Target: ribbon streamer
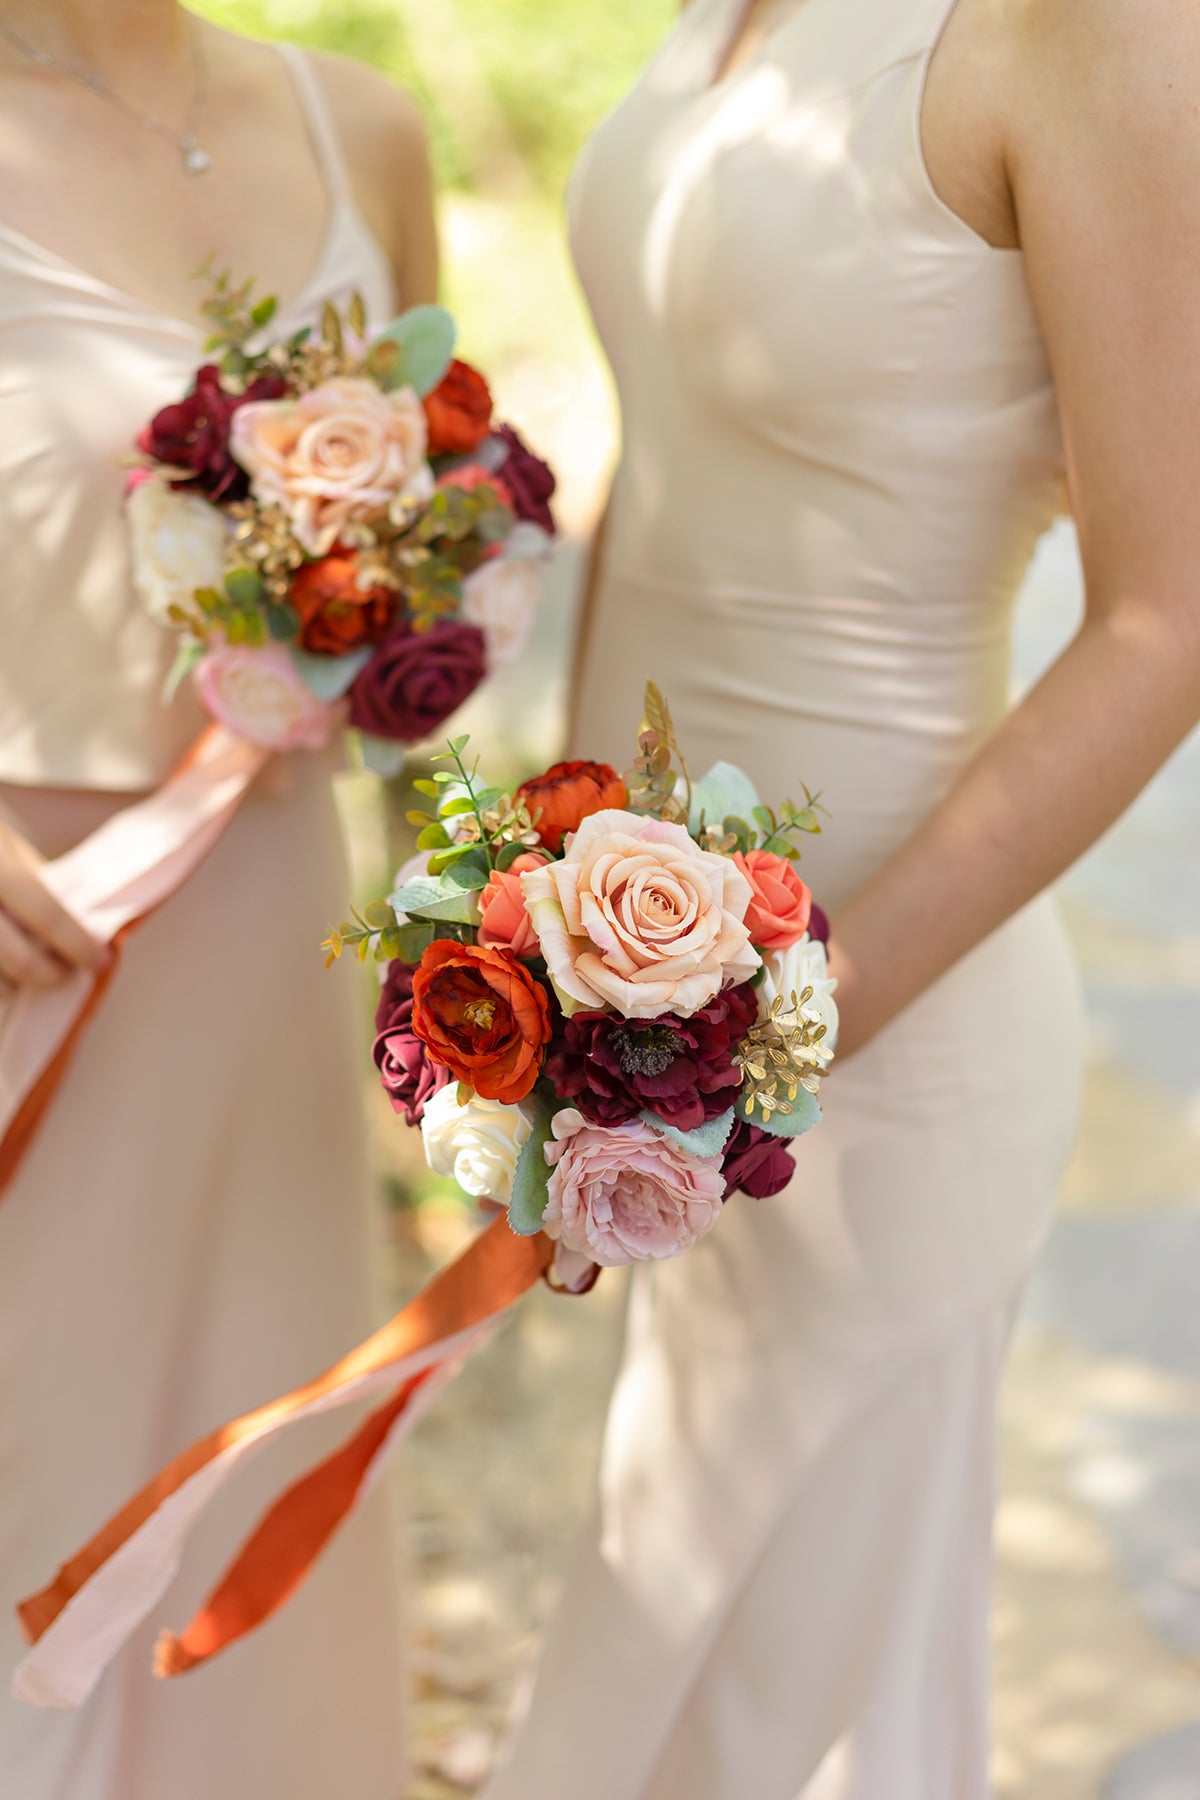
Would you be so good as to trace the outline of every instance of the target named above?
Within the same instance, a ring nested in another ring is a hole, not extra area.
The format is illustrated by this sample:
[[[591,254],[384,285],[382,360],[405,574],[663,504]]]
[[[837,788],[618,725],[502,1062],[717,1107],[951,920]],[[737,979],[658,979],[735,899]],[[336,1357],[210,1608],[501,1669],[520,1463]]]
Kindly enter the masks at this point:
[[[366,1494],[391,1449],[415,1422],[425,1404],[504,1314],[544,1276],[555,1248],[546,1236],[517,1237],[501,1216],[383,1328],[318,1379],[216,1430],[171,1462],[62,1568],[53,1583],[17,1608],[31,1648],[13,1678],[13,1697],[43,1707],[74,1707],[85,1701],[109,1662],[162,1598],[177,1572],[190,1529],[245,1456],[301,1420],[362,1399],[400,1380],[392,1398],[368,1418],[346,1445],[293,1485],[267,1514],[209,1600],[183,1633],[160,1641],[156,1672],[175,1675],[201,1663],[270,1617],[298,1587],[337,1528]]]
[[[124,938],[178,890],[217,843],[270,754],[212,724],[199,738],[161,789],[115,814],[79,845],[44,866],[42,876],[49,889],[95,938],[112,946],[118,959]],[[86,1026],[101,1001],[115,971],[116,961],[99,977],[78,970],[53,989],[20,989],[0,1011],[0,1197],[12,1180],[49,1107]]]

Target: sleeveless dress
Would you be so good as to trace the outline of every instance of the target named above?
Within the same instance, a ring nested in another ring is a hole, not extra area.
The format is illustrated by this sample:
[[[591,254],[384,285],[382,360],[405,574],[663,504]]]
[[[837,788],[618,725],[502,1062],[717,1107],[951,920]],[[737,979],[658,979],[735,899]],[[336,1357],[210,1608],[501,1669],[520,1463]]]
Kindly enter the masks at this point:
[[[1012,601],[1037,539],[1056,511],[1064,466],[1055,398],[1019,255],[992,250],[935,196],[919,148],[920,101],[949,0],[807,0],[779,11],[759,52],[713,87],[740,0],[695,0],[647,74],[586,150],[572,197],[576,258],[623,401],[624,446],[583,665],[573,753],[626,763],[649,676],[665,691],[693,769],[722,757],[744,767],[767,799],[819,788],[831,818],[804,853],[804,875],[832,916],[908,840],[1007,709]],[[487,1800],[981,1800],[988,1794],[988,1615],[998,1381],[1016,1302],[1044,1235],[1075,1127],[1082,1056],[1080,989],[1052,907],[1041,900],[979,946],[828,1082],[823,1125],[799,1143],[794,1184],[776,1200],[732,1200],[718,1229],[688,1257],[635,1274],[626,1348],[607,1427],[597,1519],[570,1578],[526,1721]],[[931,891],[925,929],[938,930],[938,895]]]
[[[349,891],[326,758],[298,756],[269,770],[214,853],[180,894],[135,936],[38,1140],[0,1210],[0,1662],[11,1671],[22,1650],[12,1610],[163,1462],[214,1425],[310,1377],[373,1326],[356,995],[324,974],[316,945]],[[0,814],[51,854],[80,839],[134,792],[158,783],[200,723],[187,702],[168,714],[158,697],[173,646],[132,595],[121,509],[122,459],[149,413],[180,393],[202,356],[200,333],[159,315],[0,226],[0,534],[7,574],[0,595]],[[382,1495],[356,1518],[296,1602],[294,1614],[199,1673],[171,1684],[150,1679],[154,1639],[164,1623],[184,1621],[281,1483],[320,1453],[320,1432],[290,1455],[264,1457],[199,1534],[178,1588],[80,1712],[37,1712],[0,1697],[0,1794],[34,1800],[400,1800],[404,1785],[402,1626],[391,1524]],[[293,328],[358,287],[378,320],[395,310],[387,259],[358,215],[315,73],[297,51],[288,58],[328,187],[330,226],[317,269],[282,321]]]

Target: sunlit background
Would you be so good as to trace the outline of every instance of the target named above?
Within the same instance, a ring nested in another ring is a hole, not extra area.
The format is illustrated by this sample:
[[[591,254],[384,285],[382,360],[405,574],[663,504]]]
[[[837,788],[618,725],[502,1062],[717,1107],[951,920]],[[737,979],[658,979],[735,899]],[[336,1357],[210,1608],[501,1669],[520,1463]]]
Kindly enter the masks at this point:
[[[1129,817],[1065,883],[1063,897],[1092,1001],[1093,1039],[1083,1138],[1063,1193],[1063,1215],[1027,1305],[1007,1389],[998,1604],[998,1800],[1200,1800],[1200,744],[1190,745]],[[578,147],[669,28],[676,0],[202,0],[198,10],[229,25],[364,57],[404,83],[425,107],[441,182],[447,299],[462,322],[464,349],[494,375],[499,404],[557,464],[567,541],[537,654],[496,683],[468,721],[504,774],[528,773],[558,752],[574,599],[584,550],[615,450],[615,407],[569,269],[562,223],[563,194]],[[413,1545],[419,1692],[418,1768],[410,1800],[448,1800],[477,1790],[516,1688],[530,1665],[593,1474],[600,1420],[619,1327],[620,1283],[609,1277],[585,1304],[537,1296],[440,1405],[405,1458],[403,1482]],[[473,1230],[471,1214],[419,1165],[419,1144],[371,1094],[373,1128],[390,1207],[381,1271],[392,1295],[410,1290]],[[1043,545],[1021,607],[1016,677],[1029,681],[1071,634],[1082,601],[1073,540],[1065,525]],[[404,796],[354,779],[344,796],[361,891],[378,891],[404,848]]]

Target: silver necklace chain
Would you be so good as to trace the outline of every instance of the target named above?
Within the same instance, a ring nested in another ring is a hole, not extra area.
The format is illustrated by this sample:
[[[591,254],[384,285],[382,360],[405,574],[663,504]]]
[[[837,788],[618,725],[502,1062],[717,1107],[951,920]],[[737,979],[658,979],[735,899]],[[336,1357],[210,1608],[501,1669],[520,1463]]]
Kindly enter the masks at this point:
[[[144,129],[164,138],[175,146],[181,155],[185,172],[193,176],[205,173],[212,165],[212,155],[200,145],[197,134],[207,91],[207,66],[199,30],[189,16],[189,34],[193,73],[193,88],[182,133],[152,114],[144,113],[125,99],[95,66],[63,60],[26,39],[0,17],[0,35],[19,53],[40,67],[53,70],[79,83],[133,120]]]

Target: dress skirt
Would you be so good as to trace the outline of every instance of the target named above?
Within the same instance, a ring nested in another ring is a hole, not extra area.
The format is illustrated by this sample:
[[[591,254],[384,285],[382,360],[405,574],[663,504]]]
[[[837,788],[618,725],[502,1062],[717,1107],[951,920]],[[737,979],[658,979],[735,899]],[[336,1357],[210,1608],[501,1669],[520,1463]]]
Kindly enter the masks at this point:
[[[525,1722],[486,1800],[947,1800],[985,1800],[988,1792],[988,1628],[998,1380],[1019,1293],[1044,1235],[1075,1129],[1083,1033],[1077,977],[1052,906],[1039,902],[970,955],[827,1084],[824,1123],[797,1145],[797,1178],[782,1196],[759,1202],[735,1195],[717,1229],[685,1258],[639,1271],[603,1458],[599,1515],[570,1578]]]
[[[0,1210],[0,1663],[10,1671],[23,1649],[12,1610],[162,1464],[214,1426],[311,1377],[361,1339],[377,1321],[370,1286],[369,1195],[360,1112],[361,992],[346,969],[324,972],[318,942],[346,905],[348,881],[326,759],[298,757],[261,781],[206,864],[130,941],[107,999],[89,1028],[50,1116]],[[212,1664],[172,1683],[151,1680],[153,1642],[163,1625],[182,1626],[281,1485],[350,1429],[341,1416],[270,1447],[223,1493],[194,1535],[176,1588],[79,1712],[42,1712],[0,1698],[0,1794],[20,1800],[397,1800],[404,1792],[404,1681],[398,1576],[386,1493],[355,1515],[287,1613]],[[119,803],[111,796],[0,788],[0,814],[51,855],[84,836]]]

